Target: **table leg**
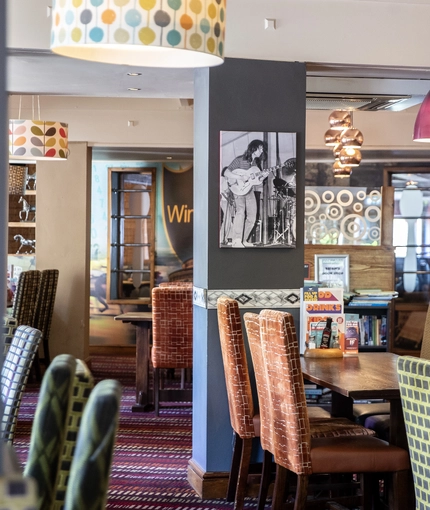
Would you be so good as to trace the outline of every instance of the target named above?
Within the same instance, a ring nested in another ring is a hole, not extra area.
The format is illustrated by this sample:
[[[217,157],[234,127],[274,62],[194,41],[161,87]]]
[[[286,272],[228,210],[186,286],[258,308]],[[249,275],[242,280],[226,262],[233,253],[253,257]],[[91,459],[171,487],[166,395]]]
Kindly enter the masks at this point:
[[[132,412],[148,412],[154,410],[153,400],[149,395],[149,337],[150,323],[148,322],[136,324],[136,403],[132,408]]]
[[[331,413],[333,417],[345,417],[353,421],[353,400],[349,397],[343,395],[332,390],[332,408]]]

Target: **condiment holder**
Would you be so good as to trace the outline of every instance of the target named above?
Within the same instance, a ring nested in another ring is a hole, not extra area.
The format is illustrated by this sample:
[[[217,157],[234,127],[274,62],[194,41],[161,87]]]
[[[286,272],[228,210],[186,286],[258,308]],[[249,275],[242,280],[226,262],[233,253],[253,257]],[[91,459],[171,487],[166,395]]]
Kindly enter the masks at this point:
[[[343,357],[343,353],[341,349],[337,348],[330,348],[324,349],[318,348],[310,349],[306,348],[304,353],[304,357],[313,358],[334,358]]]

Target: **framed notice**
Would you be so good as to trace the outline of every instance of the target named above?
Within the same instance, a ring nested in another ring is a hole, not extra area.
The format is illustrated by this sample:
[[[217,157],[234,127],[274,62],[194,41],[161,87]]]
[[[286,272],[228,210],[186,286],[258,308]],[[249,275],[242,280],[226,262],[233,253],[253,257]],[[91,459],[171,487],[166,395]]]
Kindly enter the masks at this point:
[[[349,255],[333,255],[329,256],[325,255],[315,255],[315,281],[316,281],[322,284],[326,287],[333,288],[343,288],[344,291],[349,291]]]

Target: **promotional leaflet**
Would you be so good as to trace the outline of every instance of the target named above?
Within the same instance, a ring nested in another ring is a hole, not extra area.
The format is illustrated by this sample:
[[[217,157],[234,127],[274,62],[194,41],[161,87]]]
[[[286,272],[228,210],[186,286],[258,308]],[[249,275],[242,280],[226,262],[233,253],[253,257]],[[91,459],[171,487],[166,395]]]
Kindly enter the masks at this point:
[[[320,347],[323,329],[326,327],[328,317],[332,319],[331,328],[330,349],[339,345],[343,352],[345,352],[345,325],[343,295],[343,288],[332,288],[313,286],[305,286],[301,291],[301,333],[300,352],[304,353],[306,347],[309,342],[314,342],[316,349]]]

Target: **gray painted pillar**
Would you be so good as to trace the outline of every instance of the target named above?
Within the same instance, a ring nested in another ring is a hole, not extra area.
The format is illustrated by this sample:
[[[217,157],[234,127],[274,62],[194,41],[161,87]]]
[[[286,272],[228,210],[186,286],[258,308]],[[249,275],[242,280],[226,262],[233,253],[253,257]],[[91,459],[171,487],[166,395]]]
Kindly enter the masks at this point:
[[[212,291],[228,289],[256,290],[299,289],[303,284],[304,265],[303,226],[306,73],[305,64],[235,59],[228,59],[219,67],[198,70],[195,75],[194,196],[194,281],[195,291],[194,324],[193,411],[193,462],[205,472],[224,472],[229,470],[231,459],[232,437],[218,334],[216,310],[208,302]],[[297,248],[253,248],[241,249],[219,248],[219,225],[220,131],[297,132]],[[292,312],[298,321],[298,307],[289,309],[289,302],[281,306],[275,302],[259,308],[274,307]],[[259,312],[254,306],[252,311]]]

